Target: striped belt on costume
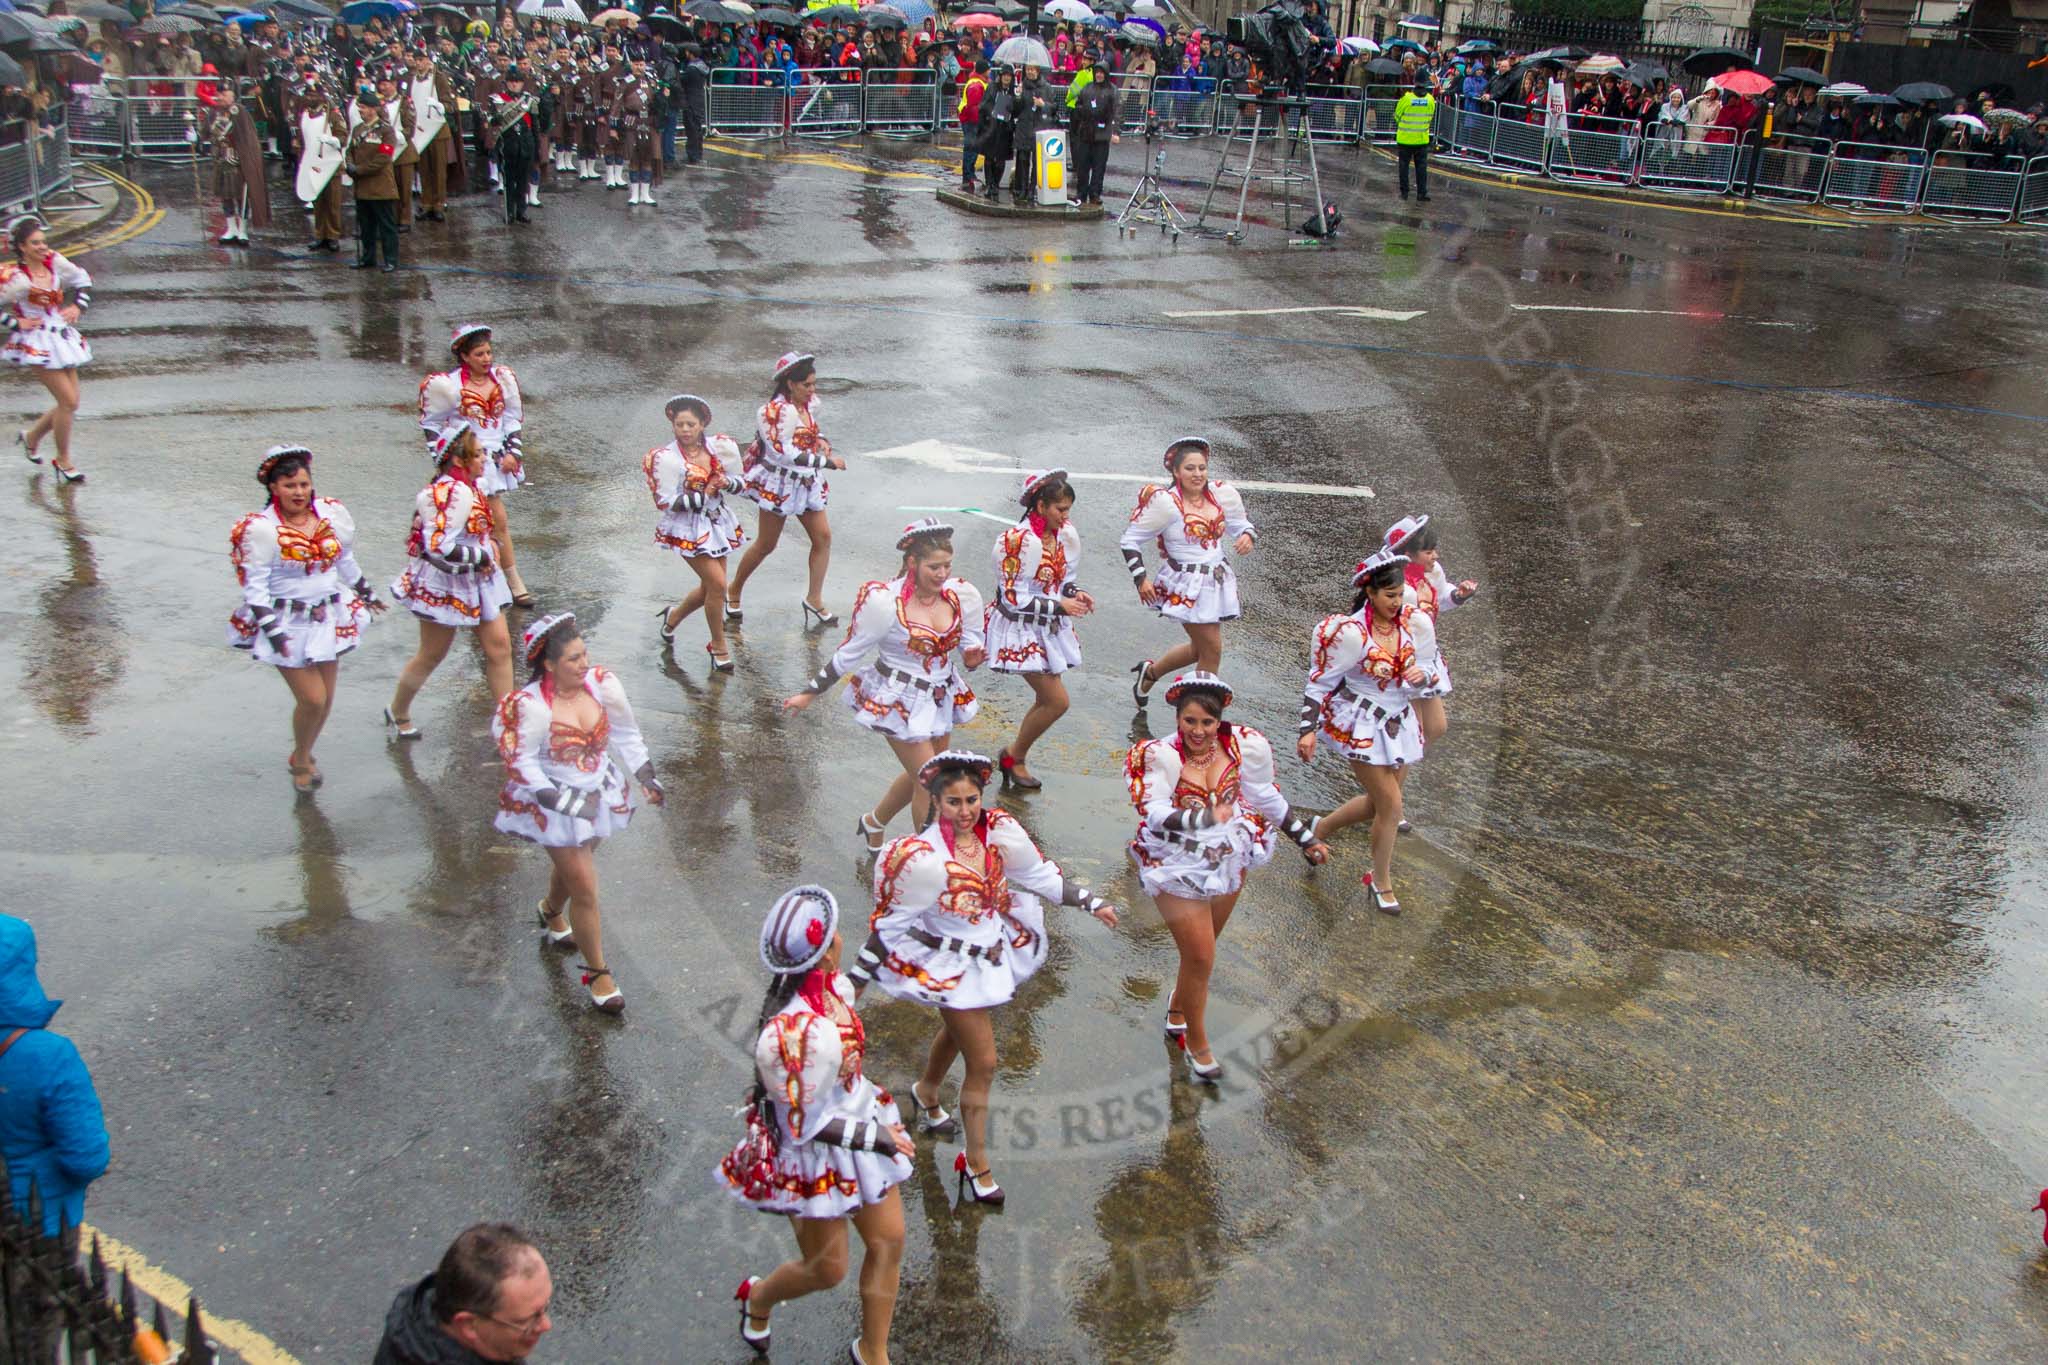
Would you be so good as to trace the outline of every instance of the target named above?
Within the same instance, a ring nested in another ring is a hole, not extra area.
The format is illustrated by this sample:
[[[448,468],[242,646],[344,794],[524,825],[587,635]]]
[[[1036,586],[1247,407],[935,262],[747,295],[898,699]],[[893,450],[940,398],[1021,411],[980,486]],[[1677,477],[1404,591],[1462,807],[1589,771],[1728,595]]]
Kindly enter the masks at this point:
[[[1000,939],[995,943],[987,945],[973,944],[957,938],[944,937],[919,928],[912,928],[907,931],[907,936],[933,950],[954,953],[969,957],[982,957],[992,965],[999,964],[1002,953],[1002,943]]]
[[[311,600],[273,599],[272,608],[282,616],[302,618],[316,623],[324,621],[328,607],[335,605],[342,599],[337,594],[327,598]]]
[[[907,686],[936,695],[942,694],[950,684],[950,679],[937,681],[905,673],[883,664],[876,663],[873,670],[885,680]]]
[[[1177,572],[1208,578],[1220,584],[1228,570],[1227,565],[1221,562],[1208,565],[1195,565],[1182,563],[1166,557],[1164,564],[1167,569]]]

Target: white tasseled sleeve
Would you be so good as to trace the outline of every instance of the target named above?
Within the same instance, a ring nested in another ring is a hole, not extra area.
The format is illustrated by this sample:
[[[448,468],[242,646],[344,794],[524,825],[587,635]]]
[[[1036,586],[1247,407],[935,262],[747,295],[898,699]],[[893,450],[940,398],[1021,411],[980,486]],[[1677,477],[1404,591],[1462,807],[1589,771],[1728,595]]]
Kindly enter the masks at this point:
[[[948,579],[946,586],[958,595],[961,620],[963,650],[986,650],[986,612],[984,600],[978,589],[966,579]]]
[[[252,607],[268,610],[272,605],[271,575],[278,558],[277,522],[271,517],[260,512],[247,515],[235,526],[230,537],[230,558],[246,603]]]
[[[319,511],[332,529],[340,546],[340,554],[334,567],[342,587],[352,590],[365,576],[355,557],[356,527],[352,516],[340,502],[324,498],[319,500]]]
[[[1018,820],[1004,812],[991,810],[988,816],[987,841],[1000,855],[1009,881],[1052,905],[1061,904],[1064,894],[1065,880],[1057,864],[1043,856]]]
[[[1169,740],[1144,740],[1129,751],[1126,761],[1126,772],[1134,804],[1146,826],[1155,832],[1161,832],[1166,820],[1174,814],[1173,794],[1179,781],[1183,764],[1179,754]]]
[[[1251,534],[1256,538],[1256,529],[1247,516],[1242,497],[1236,488],[1228,483],[1212,482],[1209,488],[1210,496],[1223,514],[1225,533],[1233,539],[1240,534]]]
[[[665,512],[669,510],[680,490],[688,465],[680,455],[673,441],[666,445],[650,450],[643,458],[641,467],[649,491],[658,510]]]
[[[586,687],[603,706],[609,722],[611,743],[618,751],[628,772],[636,774],[650,762],[650,755],[620,679],[609,670],[593,667],[586,676]]]
[[[798,1141],[810,1141],[834,1115],[832,1104],[821,1102],[829,1086],[836,1084],[842,1060],[842,1049],[837,1026],[813,1012],[801,1010],[776,1016],[761,1030],[755,1051],[756,1069],[771,1098],[788,1107],[788,1126]]]
[[[887,583],[874,581],[864,584],[858,593],[845,639],[833,655],[830,664],[834,678],[841,677],[864,664],[876,651],[896,622],[896,596],[900,584],[899,580]],[[977,617],[979,609],[977,593]]]
[[[1277,787],[1272,746],[1263,733],[1250,727],[1233,726],[1239,750],[1239,776],[1240,804],[1257,811],[1278,828],[1289,813],[1290,806]]]
[[[548,742],[552,718],[552,708],[541,694],[538,682],[510,692],[498,705],[492,724],[493,736],[512,783],[529,790],[551,789],[553,784],[540,767],[539,760]]]

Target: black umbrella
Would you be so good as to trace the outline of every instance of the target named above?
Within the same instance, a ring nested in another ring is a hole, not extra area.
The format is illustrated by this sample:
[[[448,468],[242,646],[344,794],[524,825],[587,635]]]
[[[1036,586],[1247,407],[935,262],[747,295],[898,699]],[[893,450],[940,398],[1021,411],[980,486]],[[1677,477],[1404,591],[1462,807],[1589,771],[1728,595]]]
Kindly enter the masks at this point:
[[[740,24],[747,21],[747,16],[738,11],[729,9],[717,0],[692,0],[683,6],[683,13],[693,18],[719,24]]]
[[[1646,86],[1658,80],[1670,81],[1670,75],[1667,69],[1659,64],[1647,62],[1638,62],[1628,68],[1628,72],[1639,78],[1638,83]]]
[[[28,53],[41,55],[57,53],[77,55],[79,51],[75,45],[56,33],[36,33],[24,44],[13,44],[18,47],[23,47]]]
[[[0,52],[0,84],[20,88],[26,84],[26,76],[21,66],[12,58]]]
[[[1365,68],[1366,72],[1373,75],[1388,76],[1399,76],[1403,74],[1404,68],[1402,63],[1385,57],[1376,57],[1367,62]]]
[[[908,21],[904,15],[883,5],[875,5],[860,9],[859,20],[863,26],[873,29],[885,29],[889,28],[902,29],[908,27]]]
[[[1686,73],[1710,78],[1732,70],[1754,70],[1757,65],[1750,55],[1738,50],[1726,47],[1701,49],[1691,53],[1682,60],[1681,67]]]
[[[801,24],[801,18],[789,10],[771,6],[757,9],[754,18],[756,23],[792,27]]]
[[[1499,45],[1491,40],[1481,39],[1472,39],[1458,45],[1454,52],[1460,55],[1466,55],[1491,54],[1500,51]]]
[[[1566,45],[1545,50],[1531,55],[1527,60],[1532,62],[1543,61],[1564,64],[1573,64],[1588,59],[1592,54],[1585,49],[1574,45]]]
[[[1860,106],[1897,107],[1901,105],[1901,101],[1889,94],[1872,92],[1856,97],[1854,103]]]
[[[689,26],[685,24],[672,13],[664,9],[658,9],[645,16],[643,22],[652,30],[677,39],[686,39],[690,32]]]
[[[1922,104],[1952,100],[1955,96],[1949,88],[1936,82],[1910,82],[1897,87],[1891,92],[1902,104]]]
[[[420,13],[424,14],[450,18],[466,24],[471,17],[468,12],[452,4],[437,3],[424,6]]]
[[[93,22],[110,22],[125,26],[134,23],[134,17],[129,11],[102,0],[80,0],[82,2],[66,6],[72,14]]]
[[[1802,66],[1793,66],[1786,68],[1777,75],[1776,80],[1780,83],[1793,83],[1818,87],[1828,84],[1827,78],[1821,73],[1811,68]]]

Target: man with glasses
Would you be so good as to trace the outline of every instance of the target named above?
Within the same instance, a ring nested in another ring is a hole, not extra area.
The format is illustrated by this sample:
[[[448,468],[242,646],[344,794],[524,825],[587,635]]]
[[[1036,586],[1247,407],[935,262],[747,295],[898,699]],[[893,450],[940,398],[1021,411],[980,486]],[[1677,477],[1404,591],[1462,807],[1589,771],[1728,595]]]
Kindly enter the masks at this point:
[[[391,1309],[373,1365],[519,1365],[553,1326],[548,1312],[553,1286],[545,1261],[531,1242],[510,1224],[492,1223],[468,1227],[448,1248],[435,1272],[399,1293]]]

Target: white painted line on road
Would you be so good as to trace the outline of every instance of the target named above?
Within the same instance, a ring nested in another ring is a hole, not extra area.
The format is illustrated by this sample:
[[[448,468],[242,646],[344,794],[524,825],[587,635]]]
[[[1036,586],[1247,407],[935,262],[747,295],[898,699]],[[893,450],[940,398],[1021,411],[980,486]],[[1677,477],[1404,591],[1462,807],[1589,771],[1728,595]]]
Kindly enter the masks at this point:
[[[1747,322],[1752,325],[1771,327],[1797,327],[1803,325],[1795,322],[1767,320],[1736,315],[1727,315],[1713,310],[1681,310],[1562,305],[1542,305],[1510,304],[1512,311],[1528,311],[1685,317],[1700,320]]]
[[[929,439],[869,453],[866,458],[909,461],[948,474],[1002,474],[1015,478],[1024,474],[1026,468],[1005,455]],[[1246,490],[1369,499],[1376,497],[1371,487],[1311,484],[1276,481],[1230,479],[1232,486]],[[1139,484],[1164,482],[1167,476],[1163,469],[1157,474],[1131,474],[1069,470],[1069,480],[1121,482]]]
[[[1362,306],[1337,305],[1233,310],[1169,311],[1162,315],[1172,319],[1249,317],[1325,313],[1349,316],[1369,320],[1405,322],[1425,315],[1426,310],[1391,310]]]
[[[940,512],[976,516],[1006,526],[1015,525],[1021,518],[1021,513],[1017,516],[1005,516],[990,513],[978,507],[957,507],[930,505],[899,505],[900,511]]]

